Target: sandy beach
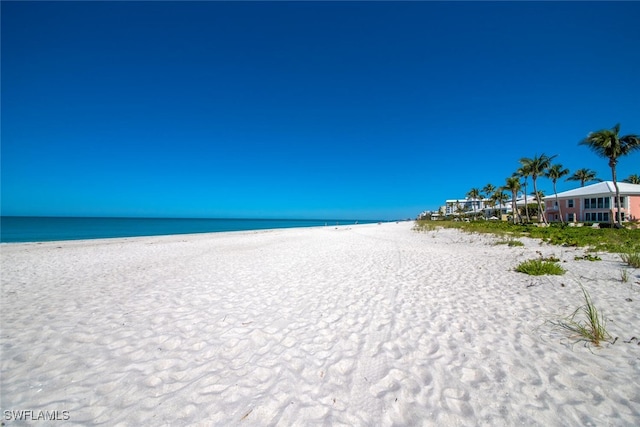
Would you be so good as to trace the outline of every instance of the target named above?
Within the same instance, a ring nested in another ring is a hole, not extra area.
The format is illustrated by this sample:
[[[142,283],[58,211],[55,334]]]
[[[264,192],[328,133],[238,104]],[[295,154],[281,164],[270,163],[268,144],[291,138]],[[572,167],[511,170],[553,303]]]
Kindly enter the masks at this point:
[[[632,426],[640,424],[640,270],[629,269],[629,282],[621,281],[622,264],[619,255],[600,253],[601,261],[575,260],[584,250],[541,244],[538,240],[522,239],[524,248],[493,244],[498,238],[444,229],[427,232],[414,231],[412,222],[120,239],[1,245],[1,406],[4,425],[66,425],[335,426]],[[613,342],[599,348],[579,342],[552,324],[583,304],[581,284],[588,290],[597,308],[603,311]],[[568,273],[562,276],[529,276],[513,271],[519,262],[541,256],[557,256]],[[30,410],[33,418],[57,410],[60,421],[18,421],[14,414]]]

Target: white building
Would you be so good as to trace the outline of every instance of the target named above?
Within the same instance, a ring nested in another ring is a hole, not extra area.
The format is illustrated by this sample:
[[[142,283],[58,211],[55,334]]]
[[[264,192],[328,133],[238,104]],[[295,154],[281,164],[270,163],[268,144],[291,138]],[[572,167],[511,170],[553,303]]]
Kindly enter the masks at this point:
[[[441,208],[445,211],[445,216],[449,216],[451,215],[458,216],[462,210],[466,214],[475,214],[483,212],[489,199],[474,199],[462,198],[460,199],[449,199],[445,201],[445,205]]]
[[[476,215],[481,213],[488,218],[492,216],[500,217],[503,215],[510,215],[512,211],[512,201],[509,199],[501,205],[497,204],[493,206],[491,199],[474,199],[463,198],[459,199],[447,199],[444,206],[440,207],[446,216],[459,216],[462,211],[464,215]],[[524,195],[520,195],[516,200],[517,207],[521,208],[525,206],[525,200]],[[529,196],[526,201],[529,203],[535,203],[533,197]]]

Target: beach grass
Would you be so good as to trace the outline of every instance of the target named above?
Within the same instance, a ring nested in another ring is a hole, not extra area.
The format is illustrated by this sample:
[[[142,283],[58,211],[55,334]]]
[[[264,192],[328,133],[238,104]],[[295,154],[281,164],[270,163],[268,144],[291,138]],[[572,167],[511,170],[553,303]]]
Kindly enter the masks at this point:
[[[553,260],[537,259],[532,259],[523,262],[518,265],[515,269],[515,271],[523,273],[530,275],[561,275],[565,273],[565,270]]]
[[[417,221],[413,229],[416,231],[422,232],[426,232],[433,231],[437,229],[439,225],[439,222],[431,221]]]
[[[621,271],[621,282],[626,283],[629,281],[629,274],[626,268],[623,268]]]
[[[574,247],[585,247],[592,251],[601,251],[613,253],[640,253],[640,229],[592,228],[588,226],[578,227],[571,227],[560,224],[552,224],[546,227],[539,227],[535,224],[514,224],[503,221],[495,221],[478,220],[469,222],[461,221],[417,221],[416,229],[429,226],[433,227],[435,223],[438,227],[455,228],[469,232],[488,233],[500,236],[527,237],[539,239],[549,244]]]
[[[623,253],[620,255],[623,262],[624,262],[629,266],[633,267],[634,268],[640,268],[640,251],[638,252],[631,252]]]
[[[510,247],[519,247],[524,246],[524,243],[516,239],[512,238],[508,238],[508,239],[496,241],[493,245],[506,245]]]
[[[599,347],[600,343],[610,338],[610,336],[606,329],[606,323],[602,313],[597,310],[589,294],[584,287],[581,286],[585,302],[585,304],[574,311],[573,314],[566,319],[555,323],[558,326],[568,331],[581,340],[590,342]],[[585,319],[576,320],[576,317],[581,313]]]

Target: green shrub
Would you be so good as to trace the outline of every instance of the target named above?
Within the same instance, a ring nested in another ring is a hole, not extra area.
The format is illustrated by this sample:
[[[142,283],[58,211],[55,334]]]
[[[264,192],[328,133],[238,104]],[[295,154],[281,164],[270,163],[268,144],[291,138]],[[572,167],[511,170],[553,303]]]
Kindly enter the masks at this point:
[[[531,275],[561,275],[565,273],[565,270],[561,267],[554,261],[549,261],[542,259],[531,259],[523,262],[516,267],[515,271]]]
[[[523,236],[540,239],[547,243],[566,246],[589,247],[596,251],[603,251],[617,253],[633,252],[640,253],[640,229],[622,228],[624,229],[608,228],[594,229],[585,225],[584,227],[571,227],[554,224],[547,227],[539,227],[534,224],[512,224],[505,221],[437,221],[437,227],[457,228],[468,232],[489,233],[502,236],[506,235]],[[418,224],[425,223],[429,221],[418,221]]]

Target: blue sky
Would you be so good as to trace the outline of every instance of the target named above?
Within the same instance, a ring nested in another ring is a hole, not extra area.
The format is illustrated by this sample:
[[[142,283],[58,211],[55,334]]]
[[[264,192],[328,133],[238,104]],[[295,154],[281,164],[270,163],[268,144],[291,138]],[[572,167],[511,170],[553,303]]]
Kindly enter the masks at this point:
[[[424,209],[436,209],[448,198],[463,197],[469,189],[491,183],[498,186],[519,167],[518,159],[543,153],[559,155],[555,160],[571,170],[586,167],[596,170],[601,178],[610,179],[608,163],[577,143],[590,132],[621,123],[621,134],[640,133],[640,32],[636,29],[640,14],[639,2],[350,2],[2,2],[2,78],[1,205],[3,215],[38,215],[390,219],[414,217]],[[640,151],[619,161],[619,178],[640,173]],[[538,187],[552,194],[551,182],[541,178]],[[559,191],[576,187],[576,182],[558,184]]]

